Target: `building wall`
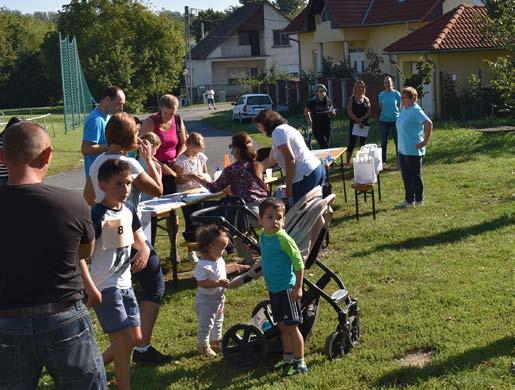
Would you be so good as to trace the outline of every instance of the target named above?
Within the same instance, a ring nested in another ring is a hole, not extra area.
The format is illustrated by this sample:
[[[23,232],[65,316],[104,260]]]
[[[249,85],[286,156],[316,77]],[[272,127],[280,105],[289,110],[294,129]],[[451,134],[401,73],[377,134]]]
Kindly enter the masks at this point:
[[[235,61],[212,61],[212,84],[228,84],[228,68],[239,68],[244,69],[253,68],[257,68],[259,72],[263,72],[265,69],[265,60],[239,60]]]
[[[251,56],[251,45],[239,45],[239,34],[235,33],[227,38],[220,46],[221,50],[221,57],[244,57]]]
[[[273,30],[282,30],[291,22],[274,8],[271,6],[265,3],[264,8],[264,41],[265,55],[269,56],[269,60],[267,60],[267,67],[270,68],[274,63],[282,70],[289,73],[297,73],[299,64],[298,44],[291,40],[289,46],[280,46],[274,47],[273,42]],[[293,34],[290,38],[297,39],[297,35]]]
[[[344,42],[331,42],[329,43],[324,43],[323,46],[323,51],[324,57],[332,57],[334,63],[341,62],[339,61],[344,61]]]
[[[195,87],[201,85],[208,85],[212,83],[212,69],[210,60],[192,60],[193,86]]]
[[[314,43],[313,38],[314,33],[310,32],[308,33],[303,33],[299,34],[299,39],[301,46],[301,66],[303,71],[307,73],[312,72],[314,68],[313,65],[313,50],[318,50],[321,45]]]

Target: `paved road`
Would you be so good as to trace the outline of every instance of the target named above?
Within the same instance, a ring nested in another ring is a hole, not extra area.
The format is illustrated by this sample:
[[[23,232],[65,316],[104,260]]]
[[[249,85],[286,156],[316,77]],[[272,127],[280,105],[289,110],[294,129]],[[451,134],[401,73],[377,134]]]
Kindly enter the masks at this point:
[[[198,132],[204,136],[206,148],[205,153],[208,157],[208,168],[211,175],[217,166],[223,168],[224,155],[229,153],[228,146],[230,144],[232,133],[229,131],[216,129],[209,126],[200,119],[210,112],[207,108],[193,108],[189,109],[180,110],[179,114],[181,115],[185,123],[188,132]],[[48,177],[44,182],[57,186],[82,192],[85,184],[84,172],[82,168],[79,170],[71,171]],[[229,104],[218,104],[219,110],[231,109]],[[80,144],[76,146],[80,149]]]

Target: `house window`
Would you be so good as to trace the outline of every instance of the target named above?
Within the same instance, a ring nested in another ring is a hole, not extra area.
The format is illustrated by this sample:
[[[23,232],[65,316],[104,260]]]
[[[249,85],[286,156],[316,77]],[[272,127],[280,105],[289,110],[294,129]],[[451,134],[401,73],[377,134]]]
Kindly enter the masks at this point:
[[[281,30],[273,30],[273,46],[290,46],[289,35],[281,32]]]
[[[239,32],[239,45],[250,45],[250,33],[248,32]]]
[[[258,75],[258,68],[253,67],[252,66],[249,70],[250,77],[252,78],[256,78]]]

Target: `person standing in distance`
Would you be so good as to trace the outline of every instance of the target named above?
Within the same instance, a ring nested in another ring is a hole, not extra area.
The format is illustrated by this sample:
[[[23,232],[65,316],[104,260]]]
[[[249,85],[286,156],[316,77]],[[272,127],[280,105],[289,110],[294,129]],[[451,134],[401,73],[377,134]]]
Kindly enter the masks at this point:
[[[84,157],[84,162],[85,174],[86,180],[89,176],[89,168],[98,155],[107,151],[108,149],[105,136],[105,128],[110,117],[112,115],[123,110],[125,102],[125,95],[122,89],[116,86],[110,86],[103,91],[99,105],[91,111],[85,119],[83,131],[83,138],[81,148],[81,152]],[[86,199],[90,204],[94,203],[94,199]]]
[[[0,188],[0,244],[2,251],[0,258],[0,354],[0,388],[36,389],[44,366],[58,389],[107,389],[105,372],[89,314],[82,302],[84,297],[79,260],[90,257],[94,246],[94,234],[89,207],[81,196],[74,191],[43,184],[52,156],[52,146],[47,132],[39,125],[29,122],[22,122],[9,127],[4,134],[3,147],[0,151],[0,160],[9,168],[9,177],[7,186]]]
[[[380,127],[382,158],[383,165],[386,166],[387,158],[387,146],[390,130],[393,135],[395,145],[396,157],[397,155],[397,134],[396,121],[399,116],[401,101],[401,96],[400,92],[394,89],[393,80],[389,75],[384,78],[384,91],[379,92],[379,105],[381,110],[379,123]]]
[[[305,117],[312,126],[313,134],[319,145],[319,149],[324,149],[331,148],[332,142],[332,138],[331,117],[335,115],[333,104],[331,99],[327,97],[327,89],[324,84],[317,84],[317,95],[307,102],[305,110]]]
[[[215,102],[215,92],[213,88],[211,86],[205,93],[208,104],[209,111],[210,111],[212,106],[215,111],[217,108]]]

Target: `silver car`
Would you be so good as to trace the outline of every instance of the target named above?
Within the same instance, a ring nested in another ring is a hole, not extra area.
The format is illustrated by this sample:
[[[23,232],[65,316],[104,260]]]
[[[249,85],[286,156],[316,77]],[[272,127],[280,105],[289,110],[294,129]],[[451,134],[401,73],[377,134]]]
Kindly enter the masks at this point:
[[[270,96],[266,94],[247,94],[241,96],[236,103],[231,103],[234,105],[233,112],[232,116],[234,121],[239,120],[241,124],[245,119],[251,119],[257,116],[258,113],[264,109],[274,109],[275,107],[272,100]]]

